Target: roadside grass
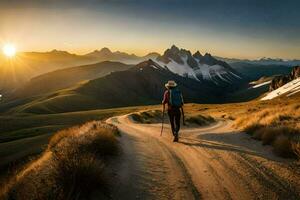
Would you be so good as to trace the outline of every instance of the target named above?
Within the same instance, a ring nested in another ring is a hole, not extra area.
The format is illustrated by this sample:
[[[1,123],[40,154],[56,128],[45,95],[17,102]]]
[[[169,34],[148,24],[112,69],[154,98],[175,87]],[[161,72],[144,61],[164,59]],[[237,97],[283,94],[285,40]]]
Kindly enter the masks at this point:
[[[300,157],[300,139],[297,143],[293,143],[292,146],[295,153],[298,157],[299,159]]]
[[[98,120],[103,121],[110,117],[129,113],[148,108],[146,105],[142,107],[128,107],[112,109],[107,109],[86,111],[65,113],[51,114],[44,115],[44,114],[12,113],[8,115],[4,114],[0,115],[0,159],[0,182],[12,173],[10,169],[15,168],[19,168],[28,161],[28,158],[41,153],[47,148],[47,145],[51,137],[57,131],[77,125],[83,124],[89,121]]]
[[[158,110],[148,110],[146,111],[145,111],[133,113],[130,116],[135,122],[148,124],[153,123],[158,123],[162,121],[162,111]],[[165,120],[166,118],[166,113],[165,115]]]
[[[112,172],[109,166],[110,161],[120,153],[120,148],[117,137],[119,134],[117,128],[100,122],[94,121],[85,124],[81,126],[70,128],[56,133],[51,139],[46,150],[38,159],[31,162],[22,169],[16,172],[14,176],[9,179],[2,188],[0,195],[0,199],[67,199],[88,199],[95,195],[109,198],[109,184],[111,184],[112,178],[111,176]]]
[[[253,139],[261,140],[264,145],[271,145],[273,148],[275,153],[283,157],[294,157],[299,156],[300,118],[300,107],[298,101],[294,101],[292,102],[286,102],[279,104],[272,104],[264,108],[250,114],[245,113],[245,114],[240,116],[235,122],[234,126],[242,130],[251,135]]]
[[[44,134],[44,133],[55,132],[62,129],[66,127],[67,126],[61,125],[53,125],[49,126],[45,126],[28,128],[27,128],[19,130],[1,133],[0,138],[0,143],[8,142],[25,138],[32,137]]]
[[[65,126],[72,126],[84,123],[88,121],[95,120],[103,120],[112,116],[124,114],[146,108],[148,107],[123,107],[125,108],[105,109],[86,111],[74,112],[51,114],[39,114],[19,113],[7,115],[6,114],[0,115],[1,124],[0,129],[1,134],[6,132],[9,133],[15,131],[37,127],[54,126],[64,125]]]
[[[187,116],[185,120],[186,123],[189,124],[195,124],[201,126],[203,126],[211,124],[215,122],[215,119],[213,117],[209,116],[201,115],[202,114],[199,114],[195,115],[192,116],[188,115]]]
[[[130,116],[135,122],[140,123],[146,124],[157,123],[161,123],[162,121],[162,112],[159,110],[147,110],[145,111],[133,113]],[[203,126],[208,125],[216,121],[215,120],[213,117],[212,117],[208,115],[196,114],[193,112],[186,112],[185,115],[185,121],[187,125],[192,125]],[[165,123],[168,123],[169,121],[167,114],[168,113],[165,113],[164,120]]]

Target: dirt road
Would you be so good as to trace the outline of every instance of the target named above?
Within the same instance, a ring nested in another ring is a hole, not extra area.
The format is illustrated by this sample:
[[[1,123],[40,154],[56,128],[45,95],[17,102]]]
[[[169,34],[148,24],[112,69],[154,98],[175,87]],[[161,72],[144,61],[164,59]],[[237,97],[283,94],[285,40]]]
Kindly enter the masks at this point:
[[[209,127],[201,128],[187,128],[182,130],[179,143],[173,143],[172,140],[169,125],[164,129],[163,136],[160,138],[160,124],[135,124],[127,115],[109,119],[108,121],[118,127],[122,133],[121,142],[123,153],[121,157],[121,161],[116,172],[115,189],[114,187],[112,199],[223,199],[300,199],[300,169],[299,165],[293,161],[279,158],[274,155],[269,148],[254,140],[244,133],[239,133],[232,129],[229,121],[221,121]]]

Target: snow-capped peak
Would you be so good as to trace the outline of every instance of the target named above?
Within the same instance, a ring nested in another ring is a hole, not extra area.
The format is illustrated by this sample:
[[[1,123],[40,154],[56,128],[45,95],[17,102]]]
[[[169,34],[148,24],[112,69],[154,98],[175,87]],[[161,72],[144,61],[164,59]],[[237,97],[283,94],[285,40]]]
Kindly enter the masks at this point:
[[[159,65],[164,66],[174,73],[186,77],[192,78],[198,81],[210,81],[218,85],[221,83],[225,83],[230,84],[243,78],[241,76],[225,62],[215,59],[211,54],[207,53],[204,56],[198,51],[193,54],[188,50],[184,49],[180,49],[174,45],[171,48],[166,50],[162,56],[158,56],[155,60]]]

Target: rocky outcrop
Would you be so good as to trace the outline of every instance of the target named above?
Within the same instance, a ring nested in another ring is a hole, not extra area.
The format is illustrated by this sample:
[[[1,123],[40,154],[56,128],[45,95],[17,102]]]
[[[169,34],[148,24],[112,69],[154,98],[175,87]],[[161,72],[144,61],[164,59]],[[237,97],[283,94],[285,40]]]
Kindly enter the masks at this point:
[[[300,66],[295,66],[297,67],[294,67],[290,75],[291,79],[293,80],[300,77]]]
[[[300,77],[300,66],[295,66],[292,70],[292,71],[289,75],[283,76],[278,76],[272,79],[269,89],[271,91],[275,90],[280,87],[281,87],[287,83],[291,81]]]
[[[158,57],[157,59],[160,61],[165,62],[163,63],[167,64],[171,61],[170,58],[176,62],[180,64],[183,64],[184,63],[180,56],[181,52],[181,50],[177,47],[174,45],[173,44],[171,48],[166,50],[164,53],[164,55]]]
[[[275,76],[277,77],[273,78],[269,87],[270,92],[271,91],[275,90],[280,87],[291,81],[289,77],[287,76]]]

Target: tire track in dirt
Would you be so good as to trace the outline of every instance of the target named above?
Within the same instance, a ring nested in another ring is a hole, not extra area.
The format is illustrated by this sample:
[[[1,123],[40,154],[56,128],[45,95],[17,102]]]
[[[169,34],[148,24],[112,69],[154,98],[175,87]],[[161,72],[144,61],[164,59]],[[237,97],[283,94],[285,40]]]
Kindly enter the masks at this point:
[[[122,177],[122,174],[126,173],[130,176],[135,176],[134,180],[129,177],[120,181],[116,187],[125,186],[127,181],[135,181],[138,185],[131,186],[126,192],[126,189],[120,190],[114,190],[113,200],[122,198],[125,193],[134,199],[200,199],[200,196],[189,175],[178,157],[165,145],[160,141],[146,134],[141,134],[134,128],[123,126],[113,118],[114,123],[118,124],[123,136],[121,140],[122,146],[124,153],[122,162],[127,163],[131,161],[131,164],[125,164],[126,166],[130,166],[131,170],[126,170],[120,173],[118,168],[116,171],[118,178]],[[128,142],[129,138],[131,142]]]
[[[273,192],[275,196],[276,199],[300,199],[299,191],[285,180],[275,173],[269,168],[267,168],[253,159],[245,155],[240,155],[240,156],[236,158],[236,159],[240,161],[241,165],[245,165],[245,169],[250,169],[252,175],[254,175],[257,180],[265,187],[267,187],[266,192],[268,188],[268,190]],[[268,198],[271,196],[265,196],[267,197],[262,197],[264,198]]]
[[[190,188],[194,197],[194,199],[201,199],[201,195],[193,183],[192,178],[187,169],[184,163],[177,155],[174,151],[170,150],[170,148],[166,145],[164,143],[160,142],[160,143],[170,154],[173,158],[175,161],[176,159],[177,164],[181,169],[185,178],[185,180],[187,183],[187,187]]]

